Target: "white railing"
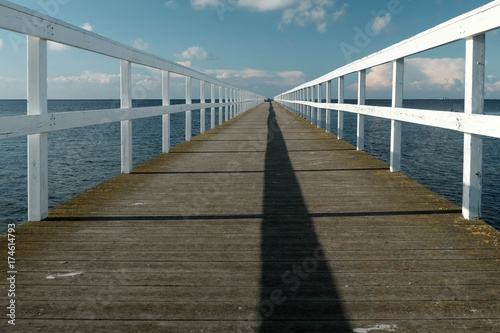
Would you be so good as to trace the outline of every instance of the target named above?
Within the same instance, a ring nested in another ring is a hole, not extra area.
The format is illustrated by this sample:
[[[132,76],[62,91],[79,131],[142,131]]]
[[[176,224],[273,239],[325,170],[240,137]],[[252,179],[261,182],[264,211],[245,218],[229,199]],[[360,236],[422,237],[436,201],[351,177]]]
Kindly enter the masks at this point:
[[[486,5],[435,27],[404,41],[333,71],[325,75],[276,96],[275,100],[312,121],[316,118],[321,121],[322,109],[326,109],[326,129],[330,130],[331,110],[338,110],[338,139],[343,139],[344,124],[343,111],[358,114],[357,127],[357,150],[364,150],[364,116],[370,116],[391,119],[390,167],[392,172],[400,172],[401,160],[401,123],[405,122],[449,129],[464,133],[463,202],[463,214],[466,219],[475,219],[481,217],[482,173],[482,136],[500,138],[500,116],[484,115],[485,59],[485,33],[500,27],[500,1],[494,1]],[[403,107],[404,59],[409,56],[460,40],[466,40],[465,97],[464,113],[409,109]],[[392,107],[365,106],[366,86],[366,70],[387,63],[393,63]],[[344,76],[358,72],[358,105],[344,104]],[[338,79],[338,103],[330,103],[332,81]],[[326,103],[322,103],[322,84],[326,84]],[[316,100],[314,91],[317,87]]]
[[[138,50],[99,35],[6,1],[0,0],[0,28],[27,35],[28,43],[28,116],[2,117],[0,123],[0,139],[22,136],[28,136],[28,221],[40,221],[48,216],[48,156],[47,133],[59,130],[96,125],[113,122],[121,122],[121,173],[130,173],[132,169],[132,120],[161,115],[163,126],[163,152],[168,152],[170,148],[170,115],[174,113],[185,112],[186,118],[185,140],[190,141],[192,134],[192,110],[200,109],[200,133],[205,132],[206,107],[211,109],[211,128],[216,127],[215,108],[219,108],[219,125],[223,122],[222,115],[224,111],[226,121],[240,114],[264,101],[264,97],[232,86],[189,68]],[[48,113],[47,102],[47,41],[52,41],[96,53],[115,58],[120,60],[120,81],[121,109],[55,113]],[[132,84],[131,67],[132,63],[162,71],[162,93],[163,105],[158,107],[132,108]],[[170,78],[171,72],[186,77],[186,104],[170,106]],[[200,104],[192,104],[191,79],[200,80]],[[211,85],[211,103],[205,103],[205,93],[206,83]],[[216,86],[218,89],[218,103],[216,103]]]

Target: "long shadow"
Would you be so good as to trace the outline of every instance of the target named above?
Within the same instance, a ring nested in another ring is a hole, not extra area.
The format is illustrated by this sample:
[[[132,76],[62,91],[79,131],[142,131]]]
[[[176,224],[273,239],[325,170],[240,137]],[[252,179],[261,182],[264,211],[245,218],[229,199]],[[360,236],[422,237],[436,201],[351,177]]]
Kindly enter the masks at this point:
[[[284,138],[276,119],[276,115],[271,103],[268,118],[268,138],[265,162],[265,188],[264,192],[261,255],[262,266],[261,275],[261,297],[258,311],[261,322],[260,332],[352,332],[349,321],[344,312],[342,301],[339,296],[333,276],[318,238],[289,157]],[[300,229],[300,233],[292,231]]]

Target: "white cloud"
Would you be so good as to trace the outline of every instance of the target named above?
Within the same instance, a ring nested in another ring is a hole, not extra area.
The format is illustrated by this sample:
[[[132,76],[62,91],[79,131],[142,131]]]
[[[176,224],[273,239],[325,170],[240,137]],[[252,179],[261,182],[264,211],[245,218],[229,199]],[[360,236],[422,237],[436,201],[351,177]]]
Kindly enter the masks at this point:
[[[191,0],[191,6],[196,9],[201,9],[207,7],[215,7],[222,6],[224,5],[224,1],[220,0]]]
[[[305,75],[303,72],[299,71],[288,71],[284,72],[278,72],[278,76],[283,79],[286,84],[293,85],[298,85],[304,82],[305,80]]]
[[[319,32],[326,32],[329,24],[342,18],[347,12],[348,5],[344,4],[341,8],[331,12],[331,8],[335,5],[335,0],[300,0],[296,7],[288,8],[284,10],[279,27],[282,28],[287,25],[294,23],[300,26],[305,26],[309,24],[314,24]]]
[[[65,51],[70,49],[71,47],[66,45],[50,41],[48,41],[47,46],[49,50],[56,51]]]
[[[260,11],[268,11],[289,8],[287,7],[293,6],[300,2],[296,0],[239,0],[238,5],[241,7],[248,7],[255,10]]]
[[[177,63],[184,66],[188,67],[192,67],[192,62],[190,61],[178,61]]]
[[[174,9],[177,7],[177,4],[175,0],[170,0],[165,2],[165,6],[169,8]]]
[[[263,70],[259,70],[248,68],[240,70],[230,70],[226,69],[204,70],[205,73],[215,75],[217,79],[223,80],[231,78],[239,78],[243,79],[254,78],[261,78],[272,77],[273,75],[269,72]]]
[[[207,74],[215,76],[218,79],[244,89],[260,93],[264,95],[273,96],[281,92],[292,88],[305,82],[305,74],[300,71],[293,71],[279,72],[255,69],[253,68],[245,68],[243,69],[215,69],[201,70]]]
[[[3,45],[3,41],[1,38],[0,40],[0,49],[1,49]]]
[[[287,25],[294,23],[300,26],[305,26],[309,24],[314,24],[319,32],[326,32],[328,25],[341,19],[346,13],[349,5],[346,3],[338,9],[334,10],[336,0],[191,0],[191,6],[196,9],[201,9],[209,7],[224,11],[229,8],[233,9],[239,7],[262,12],[266,11],[283,10],[282,18],[278,28],[282,28]]]
[[[108,84],[112,83],[119,82],[120,78],[119,74],[96,73],[88,71],[84,71],[82,74],[75,76],[62,76],[48,79],[49,84],[77,84],[81,83],[92,84]]]
[[[434,98],[449,94],[458,93],[457,96],[463,94],[465,76],[464,72],[465,64],[464,58],[410,58],[405,60],[405,96]],[[367,75],[367,90],[374,92],[390,92],[392,88],[392,64],[389,63],[372,68]],[[349,89],[353,91],[357,90],[357,83],[350,86]]]
[[[195,46],[196,47],[191,47],[181,53],[176,55],[176,57],[182,60],[207,60],[210,56],[208,52],[201,47]]]
[[[85,24],[80,27],[84,29],[91,32],[93,31],[93,27],[90,23],[86,22],[87,23],[83,23]]]
[[[462,91],[465,79],[465,58],[441,58],[437,59],[429,58],[412,58],[406,60],[407,65],[405,74],[409,76],[407,81],[411,89],[422,91],[423,90],[432,90],[437,89],[447,91]]]
[[[146,51],[149,47],[149,43],[145,42],[142,38],[139,38],[135,40],[133,44],[133,47],[143,51]]]
[[[390,23],[392,18],[390,13],[385,14],[387,15],[382,16],[378,16],[374,18],[373,23],[370,28],[375,34],[378,34],[383,31],[387,29]]]

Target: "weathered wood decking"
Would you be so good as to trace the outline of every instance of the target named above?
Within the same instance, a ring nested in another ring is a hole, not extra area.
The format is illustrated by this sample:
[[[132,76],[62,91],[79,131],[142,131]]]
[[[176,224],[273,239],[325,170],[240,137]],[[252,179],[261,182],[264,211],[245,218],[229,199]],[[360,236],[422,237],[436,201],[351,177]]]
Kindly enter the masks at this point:
[[[499,232],[480,221],[466,221],[461,216],[459,208],[399,173],[390,173],[387,165],[288,112],[278,105],[264,104],[221,126],[135,168],[133,174],[118,176],[52,210],[49,221],[24,224],[17,228],[17,318],[15,331],[171,332],[371,332],[377,330],[399,332],[496,332],[500,330],[500,259]],[[6,239],[3,235],[0,241],[2,271],[6,272]],[[6,299],[7,284],[1,283],[1,299]],[[0,328],[7,328],[5,316]]]

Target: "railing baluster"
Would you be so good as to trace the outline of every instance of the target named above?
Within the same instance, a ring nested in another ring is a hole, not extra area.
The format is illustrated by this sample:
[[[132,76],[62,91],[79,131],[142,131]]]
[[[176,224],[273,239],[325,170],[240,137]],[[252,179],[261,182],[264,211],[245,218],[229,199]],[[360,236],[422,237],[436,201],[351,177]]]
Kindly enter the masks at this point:
[[[312,124],[314,121],[314,108],[312,107],[310,109],[309,120]],[[314,88],[312,85],[310,88],[310,98],[311,102],[314,102]]]
[[[309,120],[310,114],[310,106],[306,106],[305,115],[305,119],[308,120]],[[306,96],[306,101],[310,101],[310,88],[308,87],[305,88]]]
[[[301,111],[300,116],[303,118],[305,118],[306,108],[306,106],[302,104],[301,107]],[[305,89],[301,89],[300,92],[301,96],[301,100],[303,103],[306,99],[305,98]]]
[[[170,114],[164,114],[162,117],[162,149],[163,153],[168,153],[170,150]],[[162,71],[162,106],[170,106],[170,71]]]
[[[212,107],[211,110],[211,129],[215,128],[215,107]],[[214,104],[215,102],[215,84],[212,83],[211,86],[211,103]]]
[[[28,174],[28,221],[40,221],[48,217],[48,133],[40,133],[28,136],[27,144]],[[28,36],[28,115],[44,114],[48,113],[47,104],[47,41],[36,37]]]
[[[191,141],[192,137],[192,111],[188,110],[185,115],[186,119],[185,124],[185,141]],[[191,84],[192,78],[188,76],[186,78],[186,104],[189,104],[188,105],[192,104],[192,86]]]
[[[317,127],[320,128],[322,124],[322,110],[321,108],[317,108]],[[322,84],[318,84],[317,89],[318,103],[322,103]]]
[[[205,127],[205,114],[206,110],[205,108],[201,108],[200,111],[200,133],[204,134],[206,130]],[[201,80],[200,81],[200,103],[203,104],[205,103],[205,81]]]
[[[226,123],[228,121],[229,113],[230,106],[227,106],[225,109],[225,116],[224,118]],[[227,88],[225,88],[225,101],[228,102],[229,102],[229,93],[228,95],[229,89]]]
[[[338,113],[338,132],[337,136],[339,140],[342,140],[344,135],[344,112],[339,110]],[[344,101],[344,91],[345,93],[344,84],[344,76],[342,76],[338,78],[338,103],[343,105]]]
[[[361,114],[358,114],[357,129],[357,151],[364,151],[365,141],[365,116]],[[366,105],[366,70],[362,70],[358,72],[358,105]]]
[[[223,97],[224,90],[222,86],[219,86],[219,103],[223,103],[224,101],[224,95]],[[223,116],[224,110],[225,108],[221,106],[220,108],[219,106],[219,125],[221,125],[223,121]]]
[[[481,217],[482,174],[482,163],[483,141],[482,136],[464,133],[464,156],[463,179],[463,216],[467,219],[477,219]],[[464,112],[467,114],[482,114],[484,110],[485,59],[485,35],[481,34],[467,39],[466,44],[465,87],[465,101]]]
[[[331,110],[327,108],[326,111],[326,132],[331,133]],[[331,87],[332,81],[330,80],[326,82],[326,103],[331,103]]]
[[[132,146],[132,120],[121,121],[121,172],[124,174],[128,174],[132,172],[132,153],[133,155]],[[132,95],[131,68],[131,61],[121,60],[120,83],[121,81],[121,108],[132,108]]]
[[[391,120],[391,143],[390,168],[391,172],[399,172],[401,169],[401,145],[402,125],[401,121]],[[393,61],[393,81],[392,104],[393,109],[397,107],[399,108],[403,106],[404,71],[404,58]]]

